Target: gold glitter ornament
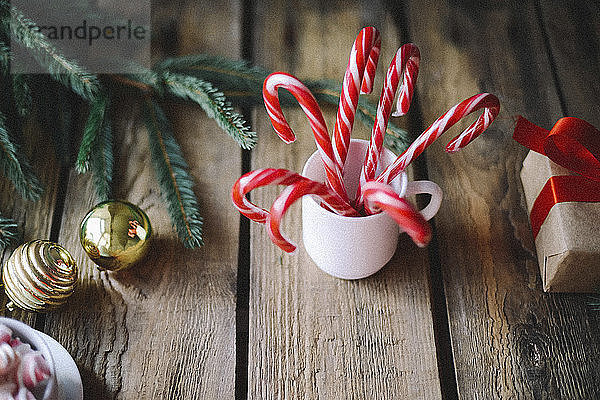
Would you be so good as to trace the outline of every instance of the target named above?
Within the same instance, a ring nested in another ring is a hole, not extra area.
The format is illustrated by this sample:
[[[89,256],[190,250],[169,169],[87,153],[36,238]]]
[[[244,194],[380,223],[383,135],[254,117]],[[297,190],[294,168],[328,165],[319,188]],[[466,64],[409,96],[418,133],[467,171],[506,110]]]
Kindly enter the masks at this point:
[[[35,240],[17,247],[3,266],[2,277],[5,291],[10,300],[6,307],[11,311],[15,306],[25,310],[37,312],[49,311],[57,308],[64,303],[73,292],[77,283],[78,270],[73,258],[63,247],[53,242],[45,240]]]
[[[121,201],[106,201],[95,206],[84,218],[80,227],[80,242],[90,259],[102,269],[116,271],[130,267],[142,259],[148,251],[152,232],[150,221],[145,212],[138,207],[130,203]]]

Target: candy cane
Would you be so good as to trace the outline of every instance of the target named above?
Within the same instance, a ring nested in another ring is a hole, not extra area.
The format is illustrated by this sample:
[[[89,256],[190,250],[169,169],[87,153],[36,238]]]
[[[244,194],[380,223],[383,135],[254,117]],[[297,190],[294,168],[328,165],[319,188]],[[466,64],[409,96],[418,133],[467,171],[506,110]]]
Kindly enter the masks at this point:
[[[412,99],[414,88],[418,73],[420,61],[420,53],[418,47],[411,42],[400,47],[390,64],[382,90],[370,141],[362,171],[356,198],[360,200],[361,184],[366,181],[374,179],[377,166],[383,146],[384,139],[394,99],[401,76],[403,75],[403,83],[399,90],[400,93],[397,102],[397,109],[393,116],[401,116],[407,113]],[[361,203],[355,206],[360,209]]]
[[[19,388],[17,384],[13,382],[7,381],[0,381],[0,399],[9,400],[14,400],[14,394],[18,392]],[[32,399],[35,400],[35,398]]]
[[[4,325],[0,324],[0,343],[8,343],[11,341],[12,337],[12,330]]]
[[[293,203],[305,195],[312,195],[316,196],[332,208],[336,205],[331,203],[332,198],[329,194],[328,188],[324,185],[307,179],[306,180],[287,187],[274,202],[270,210],[266,225],[267,231],[273,243],[288,253],[293,253],[296,249],[296,245],[289,241],[283,234],[280,229],[281,222],[286,212]],[[354,211],[353,215],[348,214],[347,216],[360,216]]]
[[[0,343],[0,376],[6,376],[9,372],[13,370],[18,363],[18,357],[13,348],[6,342]]]
[[[482,93],[465,100],[453,107],[440,117],[410,145],[408,149],[402,154],[375,179],[379,182],[389,183],[431,144],[442,134],[449,129],[460,120],[471,113],[483,108],[484,110],[477,120],[460,134],[450,141],[446,147],[447,152],[456,152],[467,145],[486,130],[499,113],[500,107],[499,101],[496,96],[488,93]]]
[[[246,194],[256,188],[269,185],[292,185],[309,182],[315,184],[319,189],[319,195],[324,202],[330,206],[333,211],[341,215],[354,216],[359,215],[352,207],[324,184],[313,181],[301,175],[291,171],[283,169],[266,168],[252,171],[239,178],[235,183],[232,189],[231,197],[236,208],[245,216],[256,222],[265,223],[269,214],[267,210],[257,206],[246,198]]]
[[[284,116],[279,102],[278,91],[279,87],[285,88],[296,98],[308,118],[313,131],[317,147],[324,165],[328,184],[344,200],[348,199],[343,180],[341,167],[335,161],[330,137],[320,108],[316,100],[308,88],[300,81],[292,75],[284,73],[273,73],[266,78],[263,85],[263,96],[266,110],[269,116],[275,131],[284,142],[289,143],[295,141],[296,137]]]
[[[365,206],[374,212],[378,208],[394,219],[398,224],[413,240],[419,247],[423,247],[427,245],[431,239],[432,235],[431,227],[420,213],[416,210],[405,200],[399,197],[397,193],[388,185],[374,181],[368,181],[363,186],[363,190]]]
[[[394,75],[402,74],[403,78],[403,82],[399,90],[400,93],[398,98],[396,111],[391,115],[396,116],[402,116],[406,114],[410,107],[417,78],[420,64],[420,52],[418,47],[412,43],[406,43],[399,49],[391,63],[390,68],[394,67]],[[388,95],[392,95],[389,100],[391,105],[396,89],[400,77],[396,77],[393,88]],[[386,117],[389,119],[389,115]]]
[[[346,160],[351,134],[360,93],[370,93],[373,88],[373,82],[381,46],[380,33],[373,27],[362,28],[355,41],[351,51],[348,65],[344,77],[333,137],[333,149],[336,161],[342,171]]]
[[[32,392],[31,392],[25,387],[20,387],[14,397],[10,397],[11,400],[36,400],[36,399]]]
[[[40,383],[49,378],[51,373],[48,364],[42,355],[39,352],[33,351],[22,356],[21,364],[17,373],[18,381],[23,383],[28,389],[32,389]]]

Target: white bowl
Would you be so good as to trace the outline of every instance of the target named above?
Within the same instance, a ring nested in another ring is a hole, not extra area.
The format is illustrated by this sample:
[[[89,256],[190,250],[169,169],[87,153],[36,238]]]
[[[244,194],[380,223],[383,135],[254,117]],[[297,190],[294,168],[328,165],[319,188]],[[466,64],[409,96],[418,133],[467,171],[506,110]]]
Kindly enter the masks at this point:
[[[68,352],[55,340],[42,332],[38,331],[24,323],[15,319],[0,317],[0,324],[3,324],[13,331],[13,336],[19,338],[22,342],[30,344],[34,350],[39,350],[47,361],[52,375],[46,385],[43,395],[43,400],[83,400],[83,388],[81,378],[77,367],[74,361]]]

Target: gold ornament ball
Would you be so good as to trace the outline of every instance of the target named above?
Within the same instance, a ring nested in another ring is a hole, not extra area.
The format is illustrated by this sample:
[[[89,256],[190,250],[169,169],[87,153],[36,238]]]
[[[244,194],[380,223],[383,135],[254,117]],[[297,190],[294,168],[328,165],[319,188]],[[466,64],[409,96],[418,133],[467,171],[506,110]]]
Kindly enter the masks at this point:
[[[73,292],[77,283],[78,270],[73,258],[63,247],[53,242],[45,240],[35,240],[17,247],[3,266],[2,277],[6,293],[10,300],[6,307],[10,310],[15,306],[25,310],[37,312],[54,310],[62,305]]]
[[[100,203],[90,210],[83,220],[80,227],[80,242],[90,259],[103,270],[116,271],[126,269],[141,260],[147,253],[152,233],[150,221],[145,212],[135,205],[127,202],[113,200]]]

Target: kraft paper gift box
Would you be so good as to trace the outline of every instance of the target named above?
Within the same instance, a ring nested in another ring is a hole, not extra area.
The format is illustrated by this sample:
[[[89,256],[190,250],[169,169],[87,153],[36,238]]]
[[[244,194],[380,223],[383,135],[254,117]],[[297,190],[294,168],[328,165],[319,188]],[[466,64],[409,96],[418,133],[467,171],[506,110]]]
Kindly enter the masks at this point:
[[[600,289],[600,202],[578,202],[560,202],[552,206],[546,218],[543,222],[535,239],[536,248],[544,291],[553,292],[594,292]],[[530,150],[524,161],[521,176],[529,214],[531,214],[533,205],[549,178],[553,176],[572,176],[580,178],[543,155]]]

